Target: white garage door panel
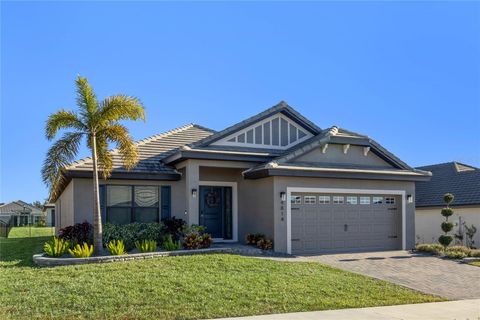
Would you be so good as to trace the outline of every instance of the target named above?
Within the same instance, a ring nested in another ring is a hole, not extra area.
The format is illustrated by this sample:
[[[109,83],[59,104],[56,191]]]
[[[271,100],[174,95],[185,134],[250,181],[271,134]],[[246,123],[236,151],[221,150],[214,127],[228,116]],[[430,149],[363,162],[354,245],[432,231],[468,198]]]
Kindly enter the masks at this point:
[[[371,250],[389,250],[401,248],[401,197],[397,196],[377,194],[367,195],[353,195],[313,193],[292,193],[292,196],[301,196],[301,204],[291,203],[291,224],[292,254],[310,254],[340,251]],[[346,204],[347,196],[357,196],[357,204]],[[330,204],[319,203],[319,196],[330,196]],[[333,203],[333,196],[344,197],[344,203],[337,204]],[[315,196],[315,203],[305,203],[305,196]],[[370,204],[360,204],[360,196],[370,198]],[[385,204],[385,197],[395,198],[395,204]],[[374,197],[383,197],[382,203],[378,204],[372,203]]]

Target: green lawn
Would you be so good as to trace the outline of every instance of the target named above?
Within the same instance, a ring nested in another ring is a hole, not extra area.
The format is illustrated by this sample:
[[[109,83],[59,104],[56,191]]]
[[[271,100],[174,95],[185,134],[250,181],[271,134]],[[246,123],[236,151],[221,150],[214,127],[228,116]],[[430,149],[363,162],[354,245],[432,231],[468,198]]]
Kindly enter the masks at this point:
[[[54,234],[54,229],[56,228],[50,227],[15,227],[13,228],[12,228],[8,236],[8,238],[17,238],[38,237],[53,236]]]
[[[290,312],[440,301],[441,299],[423,294],[389,283],[313,263],[289,263],[222,254],[170,257],[138,261],[50,268],[32,267],[31,255],[41,251],[42,244],[49,237],[0,239],[0,319],[70,319],[74,318],[129,319],[189,319]]]

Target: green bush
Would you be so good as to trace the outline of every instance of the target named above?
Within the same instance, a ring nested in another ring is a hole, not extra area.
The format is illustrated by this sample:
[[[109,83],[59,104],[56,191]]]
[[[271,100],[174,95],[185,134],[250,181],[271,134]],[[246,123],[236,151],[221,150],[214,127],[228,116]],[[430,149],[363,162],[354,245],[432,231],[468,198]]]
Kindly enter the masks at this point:
[[[133,223],[131,224],[123,225],[105,224],[103,230],[103,242],[108,243],[113,240],[122,240],[127,251],[129,251],[135,248],[135,242],[141,242],[145,240],[153,240],[161,244],[163,237],[163,223]]]
[[[59,257],[65,254],[70,245],[68,241],[58,238],[54,236],[51,241],[46,242],[43,247],[44,251],[48,256],[53,257]]]
[[[124,242],[121,240],[113,240],[109,242],[108,242],[106,246],[111,255],[122,255],[126,254]]]
[[[147,252],[151,252],[156,251],[157,244],[155,240],[142,240],[144,241],[139,241],[135,242],[135,246],[139,251],[143,253]]]
[[[453,251],[447,251],[446,250],[445,255],[447,258],[456,259],[462,259],[468,256],[465,252],[461,251],[455,251],[451,250]]]
[[[453,209],[449,208],[443,208],[441,211],[441,215],[445,217],[449,217],[449,216],[453,215],[454,212]]]
[[[480,249],[472,249],[470,252],[470,257],[480,257]]]
[[[168,234],[164,236],[164,241],[162,245],[162,248],[165,250],[170,251],[179,250],[181,247],[180,241],[174,241],[171,234]]]
[[[441,227],[442,231],[443,231],[447,233],[451,231],[453,229],[454,225],[452,222],[448,222],[448,221],[446,222],[442,222]]]
[[[444,248],[442,245],[438,244],[419,244],[416,246],[416,250],[418,251],[432,253],[438,255],[442,254],[444,250]]]
[[[83,245],[78,244],[73,247],[73,249],[68,249],[69,252],[73,257],[78,258],[82,258],[89,257],[92,255],[93,251],[93,245],[88,245],[88,244],[84,242]]]
[[[445,247],[446,247],[453,241],[453,237],[448,235],[441,235],[438,240],[440,244],[441,244]]]
[[[454,195],[450,193],[446,193],[445,195],[444,193],[443,199],[444,201],[447,205],[451,203],[454,199]]]
[[[461,252],[465,253],[466,256],[469,256],[472,250],[467,247],[463,246],[452,246],[447,248],[446,247],[445,253],[452,252]]]

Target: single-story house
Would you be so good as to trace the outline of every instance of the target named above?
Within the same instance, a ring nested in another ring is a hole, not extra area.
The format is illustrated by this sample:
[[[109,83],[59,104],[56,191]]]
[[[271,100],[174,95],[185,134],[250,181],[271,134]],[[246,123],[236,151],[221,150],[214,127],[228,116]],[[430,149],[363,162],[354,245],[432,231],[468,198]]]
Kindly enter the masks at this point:
[[[278,104],[254,116],[218,132],[195,124],[187,125],[137,142],[140,160],[137,166],[129,172],[122,167],[119,155],[114,152],[114,168],[111,178],[100,182],[102,222],[122,224],[138,221],[156,221],[173,216],[184,219],[190,224],[203,224],[216,241],[243,242],[245,235],[251,233],[261,233],[274,240],[274,251],[295,254],[309,254],[345,251],[407,249],[414,247],[415,241],[415,182],[429,180],[431,173],[412,168],[367,136],[334,126],[323,130],[282,101]],[[58,185],[51,200],[56,204],[56,229],[84,221],[93,221],[92,160],[86,157],[64,168],[62,183]]]
[[[32,205],[21,200],[17,200],[12,202],[0,205],[0,219],[3,223],[8,224],[12,226],[23,226],[31,224],[37,224],[44,215],[42,210]]]
[[[55,226],[55,204],[53,203],[46,203],[43,208],[44,213],[46,217],[46,226],[52,227]]]
[[[443,233],[440,226],[444,219],[440,212],[445,205],[443,201],[443,195],[446,193],[452,193],[455,197],[451,206],[454,210],[454,215],[448,219],[456,224],[455,225],[452,234],[464,233],[463,222],[469,226],[474,225],[478,230],[474,237],[475,245],[480,247],[480,169],[473,166],[456,162],[443,163],[421,167],[417,169],[431,171],[433,175],[430,181],[416,182],[416,215],[415,220],[417,241],[423,243],[428,243],[437,242],[439,236]]]

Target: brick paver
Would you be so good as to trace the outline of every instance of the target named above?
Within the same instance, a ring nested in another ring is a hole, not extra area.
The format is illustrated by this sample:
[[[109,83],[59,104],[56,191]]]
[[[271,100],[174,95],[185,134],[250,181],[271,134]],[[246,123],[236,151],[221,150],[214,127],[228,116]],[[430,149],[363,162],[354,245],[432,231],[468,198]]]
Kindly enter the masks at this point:
[[[279,258],[279,260],[310,261],[315,261],[338,268],[366,275],[388,281],[426,293],[456,300],[461,299],[471,299],[480,298],[480,267],[470,265],[429,255],[419,254],[413,254],[406,251],[388,251],[386,252],[354,253],[288,258]]]

